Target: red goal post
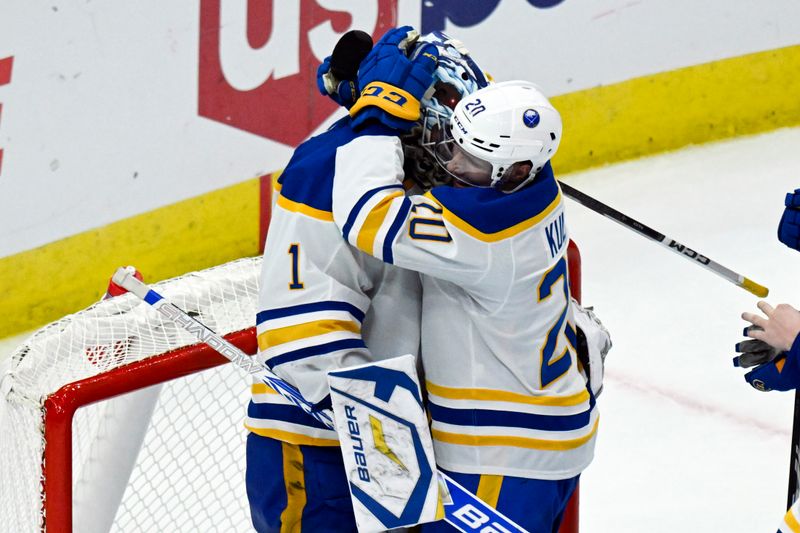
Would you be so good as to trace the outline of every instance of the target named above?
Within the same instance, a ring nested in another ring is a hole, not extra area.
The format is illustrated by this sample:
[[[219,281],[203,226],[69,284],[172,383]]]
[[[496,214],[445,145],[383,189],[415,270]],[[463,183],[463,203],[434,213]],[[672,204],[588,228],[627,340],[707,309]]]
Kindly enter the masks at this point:
[[[129,364],[64,386],[44,401],[44,440],[54,444],[45,446],[43,456],[44,531],[73,532],[72,513],[72,422],[76,410],[94,403],[215,368],[230,363],[227,359],[203,343]],[[252,356],[257,350],[255,327],[224,336],[227,340]]]

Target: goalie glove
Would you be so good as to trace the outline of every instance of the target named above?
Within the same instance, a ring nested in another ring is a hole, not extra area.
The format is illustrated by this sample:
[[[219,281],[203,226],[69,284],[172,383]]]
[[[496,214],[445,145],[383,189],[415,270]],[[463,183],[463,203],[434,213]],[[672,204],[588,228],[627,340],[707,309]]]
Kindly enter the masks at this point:
[[[607,354],[613,345],[608,331],[594,313],[592,308],[584,308],[573,299],[571,299],[576,325],[577,344],[576,348],[579,360],[583,366],[584,374],[590,389],[595,397],[599,397],[603,387],[604,363]]]
[[[350,115],[354,117],[353,126],[358,127],[370,121],[377,121],[399,132],[409,131],[417,122],[421,115],[420,100],[427,89],[433,82],[433,74],[438,64],[439,53],[435,45],[429,44],[413,49],[420,34],[409,26],[403,26],[387,32],[378,42],[362,62],[358,72],[360,95],[354,106],[350,110]]]

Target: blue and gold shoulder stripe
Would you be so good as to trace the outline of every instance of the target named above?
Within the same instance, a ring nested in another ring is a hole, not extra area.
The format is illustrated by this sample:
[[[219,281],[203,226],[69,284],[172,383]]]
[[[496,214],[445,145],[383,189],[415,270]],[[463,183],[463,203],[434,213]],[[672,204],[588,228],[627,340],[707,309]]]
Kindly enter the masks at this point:
[[[496,242],[512,237],[536,225],[553,213],[562,202],[562,197],[549,162],[530,185],[519,191],[509,194],[487,188],[458,188],[446,186],[432,189],[424,195],[443,208],[442,217],[448,222],[468,235],[485,242]]]
[[[322,221],[333,221],[332,208],[332,193],[337,151],[339,147],[346,145],[358,137],[374,135],[395,135],[384,126],[377,124],[368,126],[360,130],[353,130],[349,116],[338,121],[327,131],[306,141],[297,148],[278,180],[280,195],[277,200],[277,205],[289,211],[302,214]]]

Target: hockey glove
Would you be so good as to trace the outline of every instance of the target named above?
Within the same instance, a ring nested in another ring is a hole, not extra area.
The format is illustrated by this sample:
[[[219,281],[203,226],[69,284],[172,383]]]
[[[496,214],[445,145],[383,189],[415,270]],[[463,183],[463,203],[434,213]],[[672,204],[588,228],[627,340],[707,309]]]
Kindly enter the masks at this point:
[[[800,351],[800,336],[798,336],[790,351],[780,353],[771,361],[756,367],[745,375],[745,380],[758,390],[763,391],[777,390],[786,391],[794,389],[800,386],[800,364],[798,364],[798,355]]]
[[[752,339],[735,344],[735,351],[742,354],[733,358],[733,363],[735,367],[748,368],[771,362],[781,354],[781,351],[760,340]],[[748,329],[752,330],[758,326],[752,326]]]
[[[787,193],[785,200],[785,208],[778,227],[778,240],[791,248],[800,251],[800,189],[796,189],[793,193]]]
[[[357,30],[351,30],[341,37],[334,48],[332,55],[327,57],[317,69],[317,85],[321,95],[329,97],[341,106],[350,109],[358,97],[358,78],[357,73],[360,65],[372,48],[372,39],[367,33]]]
[[[350,115],[354,117],[353,126],[358,127],[367,122],[376,121],[400,132],[409,131],[420,117],[420,99],[433,81],[433,75],[438,63],[438,51],[435,45],[427,44],[415,50],[410,57],[408,56],[420,34],[408,25],[388,31],[379,41],[361,64],[358,74],[360,95],[354,106],[350,110]]]
[[[577,342],[576,350],[590,388],[595,397],[599,397],[603,387],[604,363],[607,354],[612,347],[612,343],[609,332],[596,316],[591,308],[584,308],[578,304],[576,300],[572,299],[572,304],[575,318]]]
[[[332,74],[330,66],[331,57],[329,55],[317,69],[317,85],[320,92],[323,96],[328,96],[339,105],[344,107],[350,109],[355,102],[358,96],[357,83],[357,79],[340,81]]]

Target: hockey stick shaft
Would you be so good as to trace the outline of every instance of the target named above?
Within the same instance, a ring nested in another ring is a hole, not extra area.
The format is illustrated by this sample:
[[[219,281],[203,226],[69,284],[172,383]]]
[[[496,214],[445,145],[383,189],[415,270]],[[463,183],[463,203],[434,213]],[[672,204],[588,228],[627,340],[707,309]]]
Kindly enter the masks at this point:
[[[259,378],[278,393],[329,428],[335,430],[332,418],[325,411],[315,411],[312,406],[295,387],[279,377],[266,367],[246,354],[209,328],[170,302],[146,284],[135,278],[130,270],[120,267],[112,277],[112,281],[140,298],[165,317],[207,344],[247,373]],[[445,486],[452,502],[444,504],[444,519],[460,531],[467,533],[485,530],[478,527],[484,524],[494,527],[498,533],[529,533],[457,483],[439,470],[437,474],[441,484]]]
[[[767,297],[769,289],[735,272],[671,238],[593,198],[565,183],[559,182],[561,188],[565,195],[599,214],[616,222],[657,243],[663,247],[716,274],[759,297]]]
[[[789,477],[787,499],[787,509],[791,507],[798,497],[798,478],[800,475],[800,389],[795,392],[794,411],[793,425],[791,441]]]
[[[314,410],[312,404],[306,400],[296,388],[273,373],[269,368],[250,357],[218,334],[170,302],[143,282],[135,278],[131,272],[124,268],[119,268],[113,276],[112,281],[140,298],[165,317],[207,344],[229,360],[235,365],[249,374],[259,379],[272,388],[279,394],[328,427],[333,429],[333,422],[329,414],[324,411]]]

